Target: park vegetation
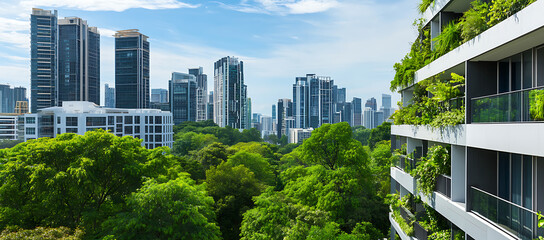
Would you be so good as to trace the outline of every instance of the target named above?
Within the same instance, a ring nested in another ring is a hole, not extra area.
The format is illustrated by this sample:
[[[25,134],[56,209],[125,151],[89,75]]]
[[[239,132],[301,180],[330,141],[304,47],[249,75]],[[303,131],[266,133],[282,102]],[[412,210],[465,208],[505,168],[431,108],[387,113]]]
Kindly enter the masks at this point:
[[[265,143],[256,129],[240,131],[229,127],[222,128],[209,121],[199,122],[186,122],[176,126],[173,148],[163,147],[148,150],[141,146],[141,140],[129,136],[119,137],[102,130],[90,131],[84,135],[62,134],[55,138],[42,138],[25,142],[0,150],[0,239],[375,239],[387,236],[389,229],[387,196],[390,192],[389,169],[391,164],[390,137],[390,123],[385,123],[378,128],[371,130],[360,127],[352,128],[346,123],[326,124],[314,130],[312,137],[299,144],[288,144],[273,138]]]

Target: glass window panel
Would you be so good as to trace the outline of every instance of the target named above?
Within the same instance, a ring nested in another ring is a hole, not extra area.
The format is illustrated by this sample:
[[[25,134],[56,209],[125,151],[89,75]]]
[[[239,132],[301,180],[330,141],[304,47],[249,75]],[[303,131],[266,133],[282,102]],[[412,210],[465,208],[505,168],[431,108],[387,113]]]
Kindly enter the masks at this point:
[[[529,209],[532,209],[532,157],[530,156],[524,156],[523,167],[523,206]]]
[[[507,59],[508,60],[503,60],[499,62],[499,93],[507,92],[510,91],[509,82],[509,60]]]
[[[510,162],[509,155],[508,153],[500,152],[499,155],[499,197],[503,198],[504,199],[510,199]]]
[[[512,154],[512,170],[511,189],[512,193],[511,200],[514,203],[521,205],[521,197],[522,175],[522,166],[521,155],[517,154]]]
[[[511,91],[519,90],[521,89],[522,75],[521,63],[522,59],[521,58],[521,54],[518,54],[511,57]]]
[[[523,53],[523,89],[531,88],[532,86],[532,50],[528,50]]]
[[[544,48],[541,48],[537,50],[537,66],[536,64],[537,72],[537,86],[544,86]]]

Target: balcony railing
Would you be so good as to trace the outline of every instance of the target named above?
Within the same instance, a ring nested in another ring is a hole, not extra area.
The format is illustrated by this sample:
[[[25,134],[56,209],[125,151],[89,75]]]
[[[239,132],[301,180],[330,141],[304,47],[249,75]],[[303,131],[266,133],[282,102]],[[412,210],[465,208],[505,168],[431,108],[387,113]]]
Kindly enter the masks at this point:
[[[436,187],[436,191],[446,196],[451,199],[451,178],[450,176],[442,175],[438,175],[437,180]]]
[[[531,210],[488,193],[475,187],[471,186],[470,191],[471,211],[476,213],[482,216],[509,232],[513,235],[522,239],[532,239],[536,237],[538,228],[536,227],[537,217],[536,213]]]
[[[397,157],[395,161],[395,166],[396,166],[401,169],[405,172],[407,173],[411,173],[412,170],[416,168],[416,160],[408,157],[404,155],[397,155]]]
[[[544,121],[544,88],[536,88],[534,89],[528,89],[482,97],[472,98],[471,101],[471,117],[473,123],[506,122],[521,122]]]

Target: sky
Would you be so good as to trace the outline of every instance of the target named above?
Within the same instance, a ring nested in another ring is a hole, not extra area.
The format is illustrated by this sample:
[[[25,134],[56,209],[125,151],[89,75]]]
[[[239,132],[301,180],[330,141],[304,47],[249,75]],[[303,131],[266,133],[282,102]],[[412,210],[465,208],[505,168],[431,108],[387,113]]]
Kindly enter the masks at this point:
[[[394,76],[393,64],[404,57],[417,35],[412,23],[417,17],[417,0],[177,0],[1,0],[0,6],[0,83],[26,87],[30,92],[30,16],[32,8],[57,9],[60,18],[76,16],[88,21],[89,26],[97,26],[101,35],[101,71],[102,105],[104,100],[104,84],[114,85],[114,34],[116,30],[137,29],[150,38],[150,88],[167,88],[172,72],[187,72],[187,69],[202,66],[208,77],[208,90],[213,91],[213,63],[223,57],[228,56],[238,57],[244,64],[245,83],[248,87],[248,95],[252,100],[253,112],[271,115],[271,106],[281,98],[292,98],[292,85],[297,77],[312,73],[333,78],[337,86],[347,88],[347,101],[357,96],[363,99],[376,98],[381,107],[381,93],[391,94],[393,106],[400,98],[399,93],[390,93],[389,86]]]

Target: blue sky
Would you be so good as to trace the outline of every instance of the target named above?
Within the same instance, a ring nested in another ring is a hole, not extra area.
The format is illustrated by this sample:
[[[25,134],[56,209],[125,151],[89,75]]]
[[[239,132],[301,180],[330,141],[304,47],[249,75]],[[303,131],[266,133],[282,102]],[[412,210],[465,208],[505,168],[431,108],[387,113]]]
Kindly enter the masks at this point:
[[[252,99],[253,111],[270,115],[272,105],[280,98],[291,98],[294,78],[309,73],[332,77],[337,85],[347,88],[348,101],[355,97],[367,98],[376,97],[381,105],[381,93],[389,93],[389,83],[394,75],[393,65],[405,55],[417,34],[411,24],[418,15],[416,9],[418,1],[414,0],[219,0],[215,1],[195,0],[1,0],[0,8],[0,82],[29,88],[30,82],[29,18],[32,8],[57,9],[60,17],[76,16],[87,20],[89,25],[98,27],[101,34],[101,84],[114,85],[114,40],[111,35],[117,30],[136,28],[150,37],[151,88],[166,88],[172,71],[186,72],[188,68],[202,66],[208,77],[208,90],[213,90],[213,62],[227,55],[237,57],[245,63],[245,79],[249,95]],[[393,93],[393,104],[401,97]]]

